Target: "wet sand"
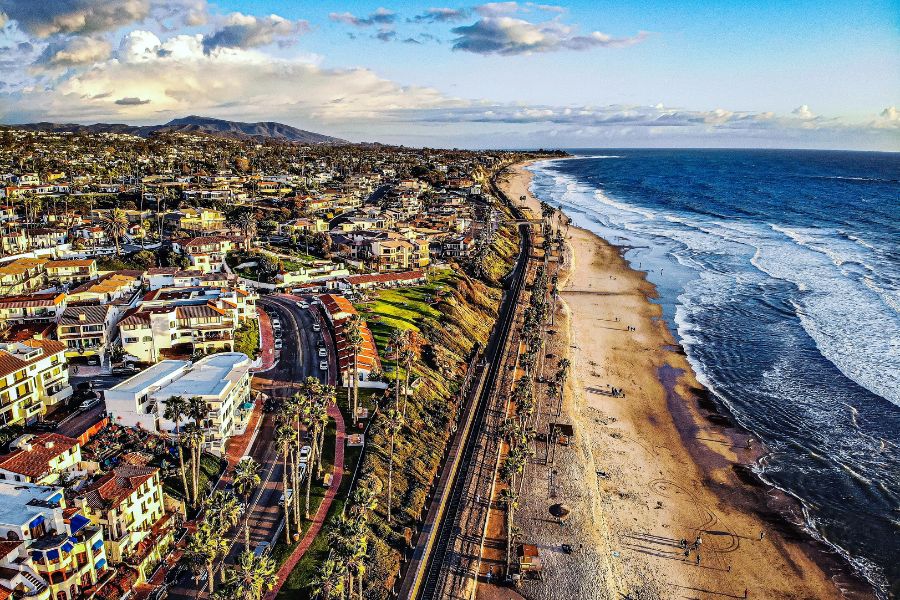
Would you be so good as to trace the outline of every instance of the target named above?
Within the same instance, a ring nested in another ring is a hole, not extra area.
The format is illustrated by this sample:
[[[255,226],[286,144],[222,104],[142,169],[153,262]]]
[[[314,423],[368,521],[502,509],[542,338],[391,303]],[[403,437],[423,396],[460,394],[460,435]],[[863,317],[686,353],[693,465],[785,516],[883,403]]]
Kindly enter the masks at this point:
[[[850,576],[843,561],[784,517],[797,509],[794,502],[761,483],[750,469],[764,450],[730,420],[698,382],[684,354],[661,317],[661,308],[650,301],[656,292],[643,273],[630,268],[618,249],[587,230],[570,227],[567,231],[567,259],[559,268],[561,299],[546,374],[552,374],[560,357],[573,361],[561,417],[543,415],[543,423],[553,420],[574,425],[574,444],[557,448],[553,464],[543,460],[546,449],[539,441],[517,517],[523,541],[538,544],[545,566],[542,580],[525,580],[521,591],[527,598],[745,598],[810,598],[873,597],[866,585]],[[531,175],[519,164],[500,184],[510,198],[528,197],[528,203],[539,216],[538,203],[528,191]],[[562,526],[549,516],[548,507],[561,501],[573,509],[569,523]],[[699,535],[701,544],[685,558],[680,540],[693,544]],[[613,396],[611,387],[622,389],[624,397]],[[571,553],[563,552],[562,543],[571,545]]]

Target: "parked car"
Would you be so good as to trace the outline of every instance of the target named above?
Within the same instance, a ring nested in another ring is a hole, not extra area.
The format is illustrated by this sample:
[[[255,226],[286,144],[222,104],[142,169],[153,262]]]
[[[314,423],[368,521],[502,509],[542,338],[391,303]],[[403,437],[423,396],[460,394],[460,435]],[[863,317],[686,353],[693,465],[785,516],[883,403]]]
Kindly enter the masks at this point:
[[[297,301],[296,304],[299,308],[304,309],[308,309],[309,307],[309,303],[305,301]]]
[[[318,322],[314,322],[312,326],[313,331],[318,332],[321,330],[321,327],[319,323]]]
[[[36,431],[45,432],[51,432],[56,430],[58,423],[54,421],[50,420],[42,420],[44,421],[39,421],[28,426]]]
[[[311,446],[307,445],[301,448],[298,459],[298,462],[302,464],[308,462],[311,452]]]
[[[79,407],[82,410],[89,410],[97,406],[101,403],[101,399],[96,396],[95,397],[87,399],[82,402]]]
[[[307,474],[308,467],[308,463],[300,463],[298,467],[298,481],[302,482],[305,478]]]
[[[318,350],[318,355],[321,357],[327,357],[328,353],[327,354],[327,349],[323,347],[320,347]]]
[[[328,361],[322,360],[324,361],[320,361],[319,365],[319,369],[323,371],[327,371],[328,369]]]
[[[282,339],[280,338],[279,338],[275,340],[274,345],[274,349],[278,350],[282,349],[283,345]]]
[[[87,358],[87,364],[91,366],[99,366],[101,363],[100,358],[96,356],[92,356]]]
[[[117,375],[130,375],[138,373],[141,370],[132,365],[123,365],[125,366],[114,367],[112,370],[112,374]]]
[[[272,327],[276,329],[282,328],[281,327],[281,323],[279,319],[273,317],[272,322]]]

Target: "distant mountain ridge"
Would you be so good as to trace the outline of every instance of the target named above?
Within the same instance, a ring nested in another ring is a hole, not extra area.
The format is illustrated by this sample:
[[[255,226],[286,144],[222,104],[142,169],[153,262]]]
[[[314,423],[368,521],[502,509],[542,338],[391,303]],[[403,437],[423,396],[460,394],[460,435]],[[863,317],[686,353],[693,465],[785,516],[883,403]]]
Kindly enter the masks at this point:
[[[92,125],[68,124],[45,122],[11,125],[4,127],[33,131],[88,133],[115,133],[137,135],[143,137],[147,137],[155,133],[168,133],[172,132],[191,133],[238,139],[272,139],[305,144],[323,144],[336,145],[349,144],[347,140],[304,130],[278,122],[257,122],[253,123],[234,121],[192,115],[175,119],[163,125],[139,126],[120,124],[97,123]]]

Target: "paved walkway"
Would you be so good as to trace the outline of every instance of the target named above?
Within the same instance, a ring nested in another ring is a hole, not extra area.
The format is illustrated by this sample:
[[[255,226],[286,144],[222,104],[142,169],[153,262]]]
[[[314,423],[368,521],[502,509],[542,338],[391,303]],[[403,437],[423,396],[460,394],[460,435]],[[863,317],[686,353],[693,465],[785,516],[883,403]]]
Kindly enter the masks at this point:
[[[333,404],[329,409],[329,415],[336,421],[335,457],[332,482],[323,499],[313,520],[299,544],[278,571],[276,583],[274,589],[266,595],[265,600],[273,600],[298,562],[309,548],[323,526],[334,498],[340,487],[344,470],[345,426],[342,414],[337,406]]]
[[[274,335],[270,318],[266,312],[261,306],[257,306],[258,319],[261,338],[261,347],[260,356],[262,364],[258,367],[250,370],[253,372],[261,372],[266,371],[274,367],[277,362],[274,347]]]

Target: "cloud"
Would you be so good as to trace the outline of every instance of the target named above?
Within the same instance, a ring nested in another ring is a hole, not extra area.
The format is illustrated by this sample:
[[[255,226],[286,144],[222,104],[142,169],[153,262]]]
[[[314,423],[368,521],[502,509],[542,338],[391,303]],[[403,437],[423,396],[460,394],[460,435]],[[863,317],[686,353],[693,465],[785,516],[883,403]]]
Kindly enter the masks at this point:
[[[107,31],[147,18],[150,14],[151,0],[4,0],[0,5],[0,9],[8,18],[17,22],[22,29],[38,37],[47,37],[54,34],[67,33],[91,33]]]
[[[397,13],[385,8],[381,7],[366,17],[359,17],[349,12],[339,13],[329,13],[329,19],[333,21],[358,27],[368,27],[374,25],[388,26],[394,24],[397,18]]]
[[[410,21],[418,23],[426,22],[429,23],[439,23],[456,22],[466,19],[470,13],[469,9],[461,8],[455,8],[438,7],[436,8],[429,8],[423,12],[413,17]]]
[[[396,31],[388,29],[383,29],[373,36],[377,39],[383,42],[388,42],[392,41],[396,39],[397,35]]]
[[[137,97],[124,97],[119,99],[115,100],[115,105],[126,106],[139,106],[151,103],[150,99],[141,99]],[[98,95],[93,98],[100,98],[109,97],[103,94]]]
[[[258,17],[235,12],[227,17],[223,26],[203,39],[204,50],[208,53],[218,48],[248,48],[267,45],[279,40],[285,42],[310,30],[308,21],[291,21],[274,14],[266,17]]]
[[[811,111],[808,105],[804,104],[796,108],[792,111],[792,114],[802,119],[814,119],[817,115]]]
[[[556,20],[539,23],[534,23],[521,19],[510,17],[485,17],[468,26],[455,27],[452,32],[458,36],[453,41],[453,49],[480,54],[517,55],[567,50],[585,50],[598,47],[619,47],[628,46],[642,41],[648,35],[644,32],[628,38],[614,38],[607,34],[597,31],[584,35],[575,35],[575,29]]]
[[[90,64],[105,60],[111,55],[112,47],[108,41],[90,37],[73,37],[66,40],[52,42],[47,45],[37,60],[37,64],[50,67],[70,67]]]

